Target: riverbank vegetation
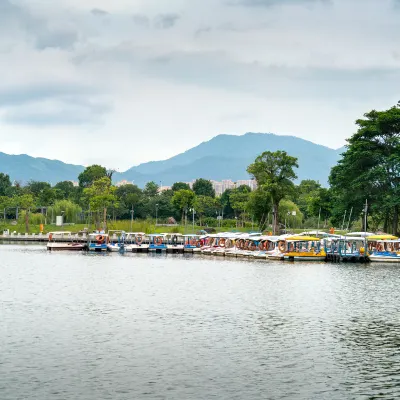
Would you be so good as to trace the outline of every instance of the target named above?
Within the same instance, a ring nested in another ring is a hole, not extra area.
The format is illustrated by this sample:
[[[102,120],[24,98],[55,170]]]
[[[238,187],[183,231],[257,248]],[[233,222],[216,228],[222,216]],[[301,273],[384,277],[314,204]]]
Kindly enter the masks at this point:
[[[1,228],[19,232],[38,232],[42,223],[46,231],[55,230],[56,216],[63,216],[64,223],[62,228],[76,232],[86,227],[90,229],[116,229],[128,231],[159,232],[176,232],[183,233],[208,228],[219,230],[260,230],[278,233],[284,230],[298,231],[311,228],[328,229],[332,226],[342,230],[380,229],[393,234],[399,233],[400,191],[400,104],[384,111],[370,111],[357,121],[358,130],[347,142],[347,146],[342,158],[332,170],[329,178],[330,188],[312,180],[304,180],[298,184],[294,183],[296,179],[297,159],[283,151],[262,153],[248,168],[248,173],[257,181],[258,187],[254,192],[246,185],[227,190],[220,196],[216,196],[210,180],[198,179],[191,188],[186,182],[176,182],[170,190],[160,191],[156,182],[150,182],[142,189],[132,183],[118,187],[112,184],[113,172],[99,165],[93,165],[85,169],[78,177],[78,187],[69,181],[60,182],[53,186],[46,182],[31,181],[24,185],[17,183],[12,184],[7,174],[0,172],[0,204]],[[362,225],[366,219],[368,226]]]

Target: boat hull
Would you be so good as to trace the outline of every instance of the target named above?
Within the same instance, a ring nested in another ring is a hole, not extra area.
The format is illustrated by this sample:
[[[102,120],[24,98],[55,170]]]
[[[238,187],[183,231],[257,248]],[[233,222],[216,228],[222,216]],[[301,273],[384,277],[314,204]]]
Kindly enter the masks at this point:
[[[326,260],[326,256],[297,256],[285,255],[284,258],[286,260],[292,261],[290,260],[297,261],[324,261]]]
[[[47,250],[54,251],[81,251],[85,249],[87,245],[80,243],[62,243],[57,242],[53,243],[48,243],[47,246]]]
[[[375,256],[371,255],[370,257],[369,255],[369,259],[371,262],[390,263],[400,263],[400,257],[392,256]]]

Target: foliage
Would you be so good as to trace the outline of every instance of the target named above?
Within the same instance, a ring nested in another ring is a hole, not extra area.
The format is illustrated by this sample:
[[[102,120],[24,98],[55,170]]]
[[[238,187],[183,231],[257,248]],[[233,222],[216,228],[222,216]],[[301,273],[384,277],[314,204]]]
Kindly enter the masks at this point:
[[[301,226],[303,218],[303,216],[298,206],[292,201],[287,199],[283,199],[280,203],[279,212],[279,218],[281,222],[286,221],[286,226],[291,228],[295,228]],[[295,215],[292,214],[295,213]]]
[[[69,200],[58,200],[52,206],[47,209],[47,217],[53,222],[55,221],[55,217],[58,216],[64,215],[64,221],[68,223],[73,223],[77,222],[78,218],[82,212],[82,208],[78,205]]]
[[[193,185],[193,189],[194,193],[198,196],[202,196],[215,197],[215,191],[213,188],[212,183],[208,180],[200,178],[195,181]]]
[[[175,192],[179,190],[191,190],[189,184],[181,182],[177,182],[173,184],[171,188],[173,192]]]
[[[173,194],[172,200],[171,200],[173,205],[179,210],[181,211],[182,216],[182,220],[183,218],[184,211],[186,211],[190,208],[194,206],[195,196],[194,192],[190,190],[181,189]]]
[[[91,186],[94,182],[101,179],[102,178],[107,177],[107,172],[106,168],[99,165],[93,165],[88,167],[78,176],[79,186],[82,188],[87,188]],[[109,180],[111,181],[110,177]]]
[[[334,221],[339,221],[344,214],[345,210],[353,209],[354,219],[361,218],[365,200],[368,199],[370,206],[370,212],[380,219],[385,231],[398,232],[400,197],[400,104],[387,110],[383,111],[373,110],[365,114],[363,119],[357,119],[358,131],[348,140],[347,150],[343,155],[337,166],[332,169],[330,177],[330,182],[334,199],[333,215]]]
[[[0,173],[0,196],[6,196],[8,192],[8,191],[11,187],[11,183],[9,175],[2,173]]]
[[[143,191],[144,196],[148,197],[150,198],[158,196],[159,186],[153,181],[146,183],[144,190]]]
[[[196,212],[200,222],[200,226],[202,223],[202,217],[205,216],[212,217],[210,216],[215,216],[219,204],[217,199],[207,196],[199,195],[201,196],[196,196],[195,200],[194,201],[194,208]]]
[[[256,158],[255,162],[248,167],[247,171],[257,180],[258,186],[270,194],[273,207],[274,223],[274,232],[279,232],[279,205],[282,199],[284,198],[294,191],[294,187],[293,180],[297,178],[293,168],[298,168],[297,159],[288,155],[285,151],[280,151],[272,152],[266,151]]]

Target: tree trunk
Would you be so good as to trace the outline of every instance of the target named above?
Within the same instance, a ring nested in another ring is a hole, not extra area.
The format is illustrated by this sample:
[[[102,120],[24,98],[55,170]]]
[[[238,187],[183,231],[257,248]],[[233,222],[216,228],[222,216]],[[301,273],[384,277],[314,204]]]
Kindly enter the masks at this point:
[[[386,212],[384,219],[384,226],[383,228],[384,232],[388,232],[389,221],[388,220],[388,215]]]
[[[392,234],[395,235],[397,234],[398,229],[399,215],[399,211],[398,206],[395,206],[394,208],[394,212],[392,226]]]
[[[29,212],[30,211],[26,210],[25,217],[25,224],[26,232],[29,233]]]
[[[104,232],[105,232],[107,228],[106,221],[107,213],[107,209],[108,208],[104,207],[103,214],[103,226]]]
[[[278,213],[279,209],[279,205],[274,203],[273,206],[273,235],[279,235],[279,218]]]

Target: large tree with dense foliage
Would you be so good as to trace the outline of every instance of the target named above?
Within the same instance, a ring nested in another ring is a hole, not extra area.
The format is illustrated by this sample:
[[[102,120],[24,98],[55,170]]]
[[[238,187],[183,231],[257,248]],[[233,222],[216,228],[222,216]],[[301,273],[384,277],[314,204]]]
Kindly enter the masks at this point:
[[[182,217],[182,221],[183,223],[184,212],[188,210],[190,208],[194,206],[195,197],[196,197],[194,192],[190,190],[187,190],[183,189],[174,193],[174,194],[171,200],[173,205],[181,212]]]
[[[347,150],[338,164],[331,170],[330,181],[336,205],[334,215],[338,221],[346,210],[353,208],[353,215],[358,216],[362,213],[364,203],[367,198],[370,205],[370,211],[376,215],[381,215],[384,231],[398,232],[400,200],[400,103],[398,105],[384,111],[373,110],[365,114],[363,119],[357,119],[358,130],[348,141]]]
[[[115,196],[115,192],[116,188],[111,185],[111,180],[107,177],[103,177],[95,181],[94,181],[90,187],[84,189],[84,194],[87,198],[90,205],[91,210],[97,212],[103,209],[103,224],[105,230],[106,228],[107,208],[112,205],[116,205],[117,197]],[[99,225],[99,218],[97,221]]]
[[[79,184],[80,188],[86,188],[91,186],[95,181],[99,180],[104,177],[108,177],[107,174],[107,169],[104,167],[95,164],[88,167],[78,176]],[[110,177],[109,180],[111,181]]]
[[[256,158],[255,162],[248,167],[247,171],[257,180],[258,186],[262,188],[270,194],[273,210],[274,221],[273,226],[274,233],[279,232],[279,205],[281,200],[292,193],[294,189],[294,185],[293,180],[297,178],[293,168],[298,168],[297,158],[290,156],[284,151],[278,151],[274,152],[266,151]]]
[[[202,196],[215,197],[215,191],[213,188],[212,183],[208,180],[201,178],[195,181],[193,185],[193,190],[197,196]]]

